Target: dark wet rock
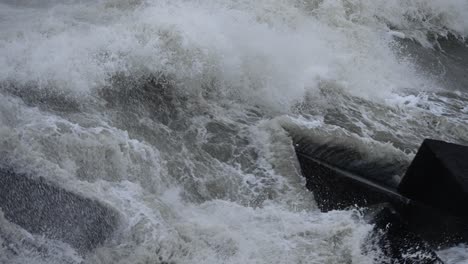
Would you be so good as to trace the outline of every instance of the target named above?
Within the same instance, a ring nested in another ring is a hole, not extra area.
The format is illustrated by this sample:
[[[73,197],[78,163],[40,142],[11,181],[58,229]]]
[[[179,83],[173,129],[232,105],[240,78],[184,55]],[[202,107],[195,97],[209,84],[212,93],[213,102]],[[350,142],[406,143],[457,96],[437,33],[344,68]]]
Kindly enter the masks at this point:
[[[374,208],[375,211],[370,222],[374,224],[374,229],[370,236],[371,243],[378,246],[383,254],[391,259],[389,262],[391,263],[432,264],[441,264],[443,263],[437,255],[425,241],[418,235],[410,230],[407,224],[400,214],[395,211],[390,204],[386,204]]]
[[[408,204],[403,206],[396,207],[398,211],[408,224],[408,228],[423,238],[434,247],[441,247],[453,245],[468,241],[468,225],[466,219],[451,215],[445,212],[433,207],[413,201]]]
[[[338,210],[345,209],[352,206],[363,207],[385,202],[394,201],[397,203],[406,203],[407,199],[396,193],[396,190],[383,186],[359,176],[335,167],[332,165],[321,161],[302,152],[297,152],[297,156],[300,164],[303,175],[306,177],[306,187],[314,193],[315,200],[322,211]]]
[[[17,174],[10,170],[0,169],[0,207],[6,219],[33,234],[41,234],[48,238],[62,241],[69,244],[80,252],[87,252],[97,247],[112,235],[118,224],[118,215],[115,211],[92,199],[85,198],[56,186],[41,178],[32,178],[21,174]]]
[[[350,138],[344,140],[340,138],[334,138],[327,140],[301,135],[301,132],[297,133],[290,133],[293,137],[296,153],[311,157],[324,163],[329,164],[334,167],[359,176],[364,179],[370,180],[378,184],[392,188],[398,187],[398,182],[395,178],[396,175],[403,175],[406,169],[409,165],[409,161],[403,158],[398,157],[393,153],[389,153],[386,159],[374,157],[365,151],[372,151],[371,148],[358,149],[355,145],[359,143]],[[378,152],[378,149],[373,150]]]
[[[414,201],[411,205],[405,208],[402,212],[408,220],[413,229],[417,230],[430,241],[437,244],[443,244],[466,241],[468,240],[468,187],[468,147],[435,140],[426,139],[421,146],[401,182],[398,188],[399,192]]]
[[[378,210],[370,218],[370,222],[376,225],[370,236],[371,244],[376,245],[390,261],[386,263],[403,263],[422,264],[443,263],[429,245],[419,236],[417,232],[413,232],[413,226],[408,226],[404,217],[409,214],[401,215],[394,208],[405,210],[409,209],[410,200],[396,193],[396,190],[383,186],[354,174],[350,173],[318,160],[303,153],[299,152],[297,154],[303,174],[306,178],[306,187],[313,192],[317,204],[321,211],[340,210],[352,207],[375,207],[375,205],[380,205]],[[408,213],[413,211],[409,210]]]
[[[464,217],[468,217],[468,147],[435,140],[426,139],[421,146],[401,182],[398,188],[399,192],[411,199],[431,206],[456,216]]]
[[[371,235],[383,253],[391,259],[390,263],[442,263],[431,248],[452,245],[456,243],[468,241],[468,227],[467,223],[468,207],[468,147],[432,140],[425,140],[398,188],[387,186],[357,174],[348,171],[322,160],[320,156],[314,156],[318,153],[324,153],[327,157],[329,152],[335,153],[337,149],[325,150],[317,152],[315,147],[304,146],[304,141],[300,142],[301,146],[296,145],[296,152],[303,174],[306,178],[306,187],[313,192],[319,208],[323,211],[346,209],[353,206],[371,208],[379,204],[385,204],[379,212],[373,215],[371,221],[376,227]],[[334,159],[339,161],[339,152]],[[355,158],[361,157],[357,154]]]

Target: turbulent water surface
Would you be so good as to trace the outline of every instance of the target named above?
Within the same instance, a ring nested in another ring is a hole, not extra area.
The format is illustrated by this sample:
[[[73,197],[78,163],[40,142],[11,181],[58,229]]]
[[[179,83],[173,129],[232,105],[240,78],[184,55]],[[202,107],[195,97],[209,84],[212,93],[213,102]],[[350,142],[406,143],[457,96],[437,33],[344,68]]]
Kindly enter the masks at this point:
[[[423,139],[427,137],[468,145],[468,51],[465,40],[468,35],[468,2],[464,0],[194,0],[0,0],[0,165],[30,175],[40,175],[68,190],[99,201],[118,212],[121,222],[114,234],[104,245],[86,254],[79,253],[64,243],[29,233],[0,216],[0,263],[383,263],[388,260],[366,240],[371,227],[356,210],[320,213],[301,176],[289,133],[306,135],[319,143],[348,146],[363,153],[360,161],[393,164],[400,169],[386,175],[384,181],[397,183]],[[468,249],[464,244],[437,252],[448,263],[468,263]]]

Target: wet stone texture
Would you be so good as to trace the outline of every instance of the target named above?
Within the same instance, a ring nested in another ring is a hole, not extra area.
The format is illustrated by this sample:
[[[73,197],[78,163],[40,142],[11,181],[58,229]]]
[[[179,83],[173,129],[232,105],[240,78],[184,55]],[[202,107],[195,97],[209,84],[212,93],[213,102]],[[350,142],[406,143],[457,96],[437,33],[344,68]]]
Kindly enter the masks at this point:
[[[431,248],[432,247],[417,234],[411,231],[405,220],[393,209],[391,205],[383,204],[373,208],[374,210],[372,217],[371,223],[374,224],[374,229],[369,238],[372,245],[377,245],[385,256],[389,256],[391,259],[391,263],[433,264],[443,264],[442,260],[437,255]]]
[[[415,201],[401,212],[408,221],[411,227],[432,243],[439,245],[458,243],[468,241],[468,192],[468,147],[436,140],[426,139],[421,146],[401,182],[398,188],[398,192]]]
[[[443,263],[432,249],[433,246],[441,245],[440,240],[447,238],[447,232],[441,232],[440,224],[449,219],[446,215],[417,201],[413,201],[399,193],[395,188],[379,184],[363,177],[341,169],[309,155],[304,148],[296,148],[296,153],[303,174],[306,178],[306,187],[313,192],[318,206],[322,211],[341,210],[353,207],[362,207],[371,209],[370,222],[376,226],[369,236],[369,245],[376,245],[384,255],[389,258],[390,263],[416,263],[420,264],[433,263]],[[433,159],[431,166],[439,166]],[[432,234],[436,239],[429,237],[428,233]],[[414,162],[418,163],[418,155]],[[411,168],[407,173],[412,173]],[[423,164],[415,164],[419,167]]]
[[[4,215],[7,220],[20,226],[32,234],[40,234],[50,239],[54,239],[62,241],[69,244],[78,251],[83,253],[92,250],[101,244],[111,236],[118,224],[118,214],[111,209],[94,200],[77,195],[61,188],[57,187],[41,178],[37,179],[33,179],[25,175],[17,174],[10,170],[0,169],[0,207]]]
[[[468,147],[436,140],[432,140],[426,139],[421,146],[416,156],[407,171],[398,188],[399,192],[408,197],[414,200],[437,208],[453,215],[468,218]]]

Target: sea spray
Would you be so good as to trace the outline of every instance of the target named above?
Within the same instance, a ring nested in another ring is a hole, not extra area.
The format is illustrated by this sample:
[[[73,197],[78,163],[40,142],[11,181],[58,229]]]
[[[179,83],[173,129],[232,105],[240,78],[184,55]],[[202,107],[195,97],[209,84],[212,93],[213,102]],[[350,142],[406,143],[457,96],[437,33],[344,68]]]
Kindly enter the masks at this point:
[[[339,138],[384,160],[409,160],[424,137],[432,137],[460,143],[468,142],[467,90],[463,86],[455,88],[442,81],[443,77],[425,69],[418,58],[432,53],[414,53],[404,41],[412,41],[418,48],[446,56],[451,49],[438,50],[438,44],[446,37],[455,43],[462,44],[467,34],[466,1],[353,1],[349,0],[307,1],[181,1],[54,1],[0,1],[0,164],[31,175],[40,175],[80,195],[99,200],[120,212],[122,224],[111,239],[87,255],[79,256],[68,246],[24,232],[17,227],[2,223],[0,236],[15,247],[1,246],[0,251],[12,263],[143,263],[349,263],[383,263],[379,249],[365,250],[367,233],[372,229],[355,210],[320,213],[299,172],[290,137],[282,127],[299,126],[298,130],[311,129],[320,141]],[[443,251],[441,256],[461,263],[467,259],[460,256],[461,246]],[[41,254],[41,248],[48,248],[49,254]],[[454,58],[443,62],[451,65]]]

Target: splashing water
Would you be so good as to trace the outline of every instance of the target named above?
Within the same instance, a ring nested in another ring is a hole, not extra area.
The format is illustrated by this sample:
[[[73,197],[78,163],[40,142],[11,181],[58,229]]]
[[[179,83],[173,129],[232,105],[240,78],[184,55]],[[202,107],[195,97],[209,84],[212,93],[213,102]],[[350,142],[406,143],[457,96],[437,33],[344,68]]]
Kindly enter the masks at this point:
[[[121,213],[122,222],[112,238],[93,252],[81,256],[66,244],[28,233],[0,216],[0,262],[15,263],[381,263],[386,261],[377,249],[364,250],[371,227],[356,210],[322,213],[316,208],[312,193],[305,189],[287,129],[306,134],[321,142],[334,142],[361,149],[369,160],[384,160],[407,166],[423,138],[430,137],[468,145],[468,80],[465,75],[467,57],[465,39],[468,34],[468,3],[463,0],[362,1],[358,0],[265,0],[147,1],[143,0],[55,1],[2,0],[0,6],[0,164],[31,175],[40,175],[75,193],[98,200]],[[462,245],[441,251],[441,256],[452,264],[467,261]],[[397,182],[400,175],[388,175]]]

